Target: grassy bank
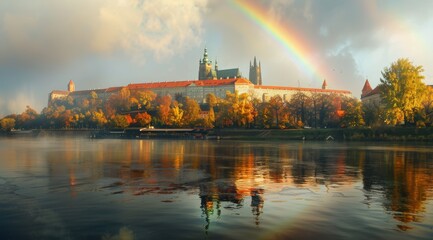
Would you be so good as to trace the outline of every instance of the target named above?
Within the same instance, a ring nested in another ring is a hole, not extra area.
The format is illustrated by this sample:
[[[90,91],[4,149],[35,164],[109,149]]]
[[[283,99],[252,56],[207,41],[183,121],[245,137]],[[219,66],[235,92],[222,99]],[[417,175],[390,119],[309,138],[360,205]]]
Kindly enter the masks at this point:
[[[343,129],[292,129],[288,130],[272,129],[218,129],[214,132],[223,139],[256,140],[327,140],[331,139],[341,141],[347,140],[348,141],[433,141],[433,128],[416,128],[383,127],[379,128],[365,128]]]

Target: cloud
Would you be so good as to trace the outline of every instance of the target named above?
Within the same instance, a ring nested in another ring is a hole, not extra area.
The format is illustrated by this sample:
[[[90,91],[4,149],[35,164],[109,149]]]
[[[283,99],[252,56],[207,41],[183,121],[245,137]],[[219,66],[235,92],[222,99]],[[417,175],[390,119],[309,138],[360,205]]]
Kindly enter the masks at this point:
[[[21,64],[28,66],[34,66],[58,64],[79,59],[92,54],[114,54],[120,52],[138,59],[145,59],[151,57],[158,59],[172,56],[177,52],[200,42],[202,18],[206,9],[207,1],[200,0],[182,1],[123,0],[113,1],[93,0],[95,1],[77,0],[54,1],[48,0],[34,0],[31,4],[23,0],[17,0],[12,2],[6,1],[0,3],[0,52],[0,63]]]
[[[18,95],[14,96],[4,102],[7,108],[7,110],[11,113],[19,113],[23,112],[26,108],[26,106],[34,106],[35,102],[35,100],[33,96],[33,94],[19,93]]]
[[[414,62],[425,66],[428,62],[426,56],[433,54],[433,48],[422,39],[431,39],[431,28],[433,16],[429,13],[433,6],[433,1],[423,1],[419,4],[404,0],[398,1],[387,0],[383,1],[335,1],[331,0],[313,1],[289,0],[263,1],[255,0],[267,14],[266,18],[271,19],[292,30],[294,37],[301,39],[308,47],[309,53],[302,56],[309,59],[321,71],[317,74],[323,79],[327,79],[330,88],[345,88],[351,90],[356,97],[362,86],[366,76],[378,81],[383,68],[401,57],[408,57]],[[312,81],[310,75],[301,73],[293,66],[300,59],[284,51],[284,46],[269,34],[260,28],[239,11],[230,7],[230,5],[214,7],[219,1],[213,0],[210,5],[210,15],[218,25],[224,25],[219,30],[224,31],[223,36],[218,37],[218,45],[222,47],[218,54],[231,56],[236,53],[236,60],[249,61],[242,56],[258,56],[262,61],[264,82],[269,85],[280,84],[295,86],[300,82],[302,86],[320,87],[321,81],[317,80]]]

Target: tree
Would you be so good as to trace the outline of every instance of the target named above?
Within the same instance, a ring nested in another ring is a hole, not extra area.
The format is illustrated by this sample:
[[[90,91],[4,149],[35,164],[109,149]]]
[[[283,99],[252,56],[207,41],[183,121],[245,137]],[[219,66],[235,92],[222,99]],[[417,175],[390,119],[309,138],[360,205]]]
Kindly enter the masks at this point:
[[[423,102],[423,110],[422,112],[424,119],[425,124],[431,126],[433,123],[433,88],[431,87],[427,87],[427,92],[426,97]]]
[[[343,98],[343,104],[344,114],[342,117],[341,122],[341,126],[344,127],[356,127],[363,126],[365,123],[363,118],[362,105],[360,101],[356,99],[352,98]]]
[[[382,85],[381,90],[381,97],[385,107],[386,115],[386,123],[393,125],[404,123],[404,124],[413,123],[414,121],[414,116],[417,111],[422,108],[422,103],[424,99],[426,91],[426,86],[422,81],[425,77],[420,73],[424,72],[422,66],[415,66],[407,59],[398,59],[396,62],[392,63],[390,67],[385,67],[382,73],[382,77],[380,80]]]
[[[1,128],[5,131],[11,131],[15,126],[15,119],[11,118],[4,118],[0,120],[0,124]]]
[[[209,106],[211,108],[215,106],[216,106],[217,102],[218,104],[218,98],[212,93],[210,93],[206,95],[206,102]]]
[[[131,98],[132,100],[130,101],[132,105],[135,109],[148,111],[150,110],[152,106],[152,102],[156,99],[156,95],[154,92],[147,90],[138,90],[140,91],[135,91],[130,94],[132,95]]]
[[[105,126],[106,123],[108,122],[103,111],[101,110],[97,111],[92,112],[91,117],[92,122],[99,128]]]
[[[281,116],[285,106],[283,101],[281,97],[278,95],[271,97],[269,101],[269,105],[268,105],[272,111],[275,121],[276,127],[283,127],[281,126],[285,124],[285,121],[282,125],[280,122],[281,120]]]
[[[296,126],[301,127],[306,124],[305,118],[306,116],[306,107],[308,98],[309,97],[304,94],[305,93],[299,92],[292,96],[289,103],[291,115],[293,116],[293,122]]]
[[[178,102],[177,101],[173,101],[173,103],[170,109],[169,114],[169,120],[168,125],[171,125],[175,127],[181,127],[183,124],[183,120],[184,112],[180,107]]]
[[[125,128],[129,126],[129,124],[127,116],[118,114],[112,119],[112,126],[118,128]]]
[[[157,110],[157,114],[158,118],[162,125],[169,125],[169,121],[170,107],[172,101],[171,96],[167,95],[164,96],[160,97],[158,97],[157,100],[156,99],[158,105]]]
[[[184,125],[191,125],[192,127],[199,117],[200,111],[201,110],[199,105],[198,104],[194,99],[187,97],[184,99],[185,102],[183,106],[184,113],[183,114],[183,119]]]
[[[135,117],[135,122],[141,127],[149,126],[151,122],[152,118],[148,113],[144,112],[145,113],[137,113]]]

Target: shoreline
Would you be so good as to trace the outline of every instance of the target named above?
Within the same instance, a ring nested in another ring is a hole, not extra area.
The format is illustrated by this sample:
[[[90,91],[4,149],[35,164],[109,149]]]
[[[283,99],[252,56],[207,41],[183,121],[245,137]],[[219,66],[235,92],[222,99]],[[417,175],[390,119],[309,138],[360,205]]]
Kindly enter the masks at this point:
[[[377,141],[400,142],[412,141],[425,142],[433,141],[433,128],[397,127],[382,127],[378,128],[350,128],[344,129],[340,128],[336,129],[245,129],[237,128],[209,129],[209,139],[247,140],[260,141],[284,140],[327,141],[333,140],[338,141]],[[34,130],[28,130],[8,132],[0,132],[0,137],[36,137],[53,136],[76,137],[83,137],[90,138],[91,135],[105,130],[89,129],[36,129]],[[114,136],[107,136],[104,138],[119,138]],[[125,139],[134,139],[134,137],[125,137]],[[146,138],[137,138],[141,140]]]

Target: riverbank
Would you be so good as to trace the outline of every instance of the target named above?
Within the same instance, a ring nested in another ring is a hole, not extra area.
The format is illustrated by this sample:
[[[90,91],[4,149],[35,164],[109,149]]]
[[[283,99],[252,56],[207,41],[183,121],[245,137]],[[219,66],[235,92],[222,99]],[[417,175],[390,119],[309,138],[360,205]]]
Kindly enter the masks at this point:
[[[433,141],[433,128],[410,128],[388,127],[383,127],[381,128],[331,129],[251,129],[220,129],[214,130],[216,135],[218,135],[221,139],[244,140],[311,140],[322,141],[326,140],[349,141]]]
[[[235,128],[213,129],[208,132],[209,139],[251,140],[263,141],[276,140],[289,140],[324,141],[328,140],[343,141],[394,141],[398,142],[413,141],[433,141],[433,128],[387,127],[379,128],[321,129],[239,129]],[[19,137],[34,137],[55,136],[78,137],[89,137],[100,130],[82,129],[39,129],[35,130],[8,132],[0,132],[0,136]]]

